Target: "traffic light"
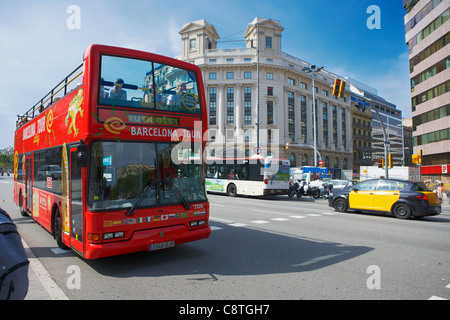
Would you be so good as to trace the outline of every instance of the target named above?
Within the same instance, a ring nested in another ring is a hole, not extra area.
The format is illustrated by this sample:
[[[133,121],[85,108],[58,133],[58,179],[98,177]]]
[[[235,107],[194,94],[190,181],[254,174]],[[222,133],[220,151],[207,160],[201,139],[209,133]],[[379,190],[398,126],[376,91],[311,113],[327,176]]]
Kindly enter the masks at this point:
[[[392,160],[392,154],[389,154],[388,157],[388,162],[389,168],[392,168],[393,165]]]
[[[334,82],[332,94],[334,96],[342,98],[344,97],[345,88],[346,84],[345,82],[341,80],[336,78]]]
[[[342,80],[336,78],[334,82],[333,89],[333,94],[331,95],[335,96],[339,96],[339,92],[341,85]]]
[[[384,159],[378,159],[378,168],[384,168]]]
[[[339,89],[339,95],[337,95],[341,98],[345,97],[344,96],[345,89],[346,83],[343,81],[341,81]]]

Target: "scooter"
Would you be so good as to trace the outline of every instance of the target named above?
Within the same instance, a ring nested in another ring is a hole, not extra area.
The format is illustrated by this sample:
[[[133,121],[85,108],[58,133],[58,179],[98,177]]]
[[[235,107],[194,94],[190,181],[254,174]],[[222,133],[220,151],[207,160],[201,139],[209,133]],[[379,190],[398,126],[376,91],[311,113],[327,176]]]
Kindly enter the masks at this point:
[[[298,181],[294,181],[291,185],[290,183],[290,187],[288,191],[288,195],[291,199],[295,194],[299,199],[302,195],[302,190]]]
[[[333,191],[332,190],[333,186],[334,185],[325,183],[324,185],[323,183],[323,190],[320,195],[323,199],[327,199],[331,197],[333,195]]]

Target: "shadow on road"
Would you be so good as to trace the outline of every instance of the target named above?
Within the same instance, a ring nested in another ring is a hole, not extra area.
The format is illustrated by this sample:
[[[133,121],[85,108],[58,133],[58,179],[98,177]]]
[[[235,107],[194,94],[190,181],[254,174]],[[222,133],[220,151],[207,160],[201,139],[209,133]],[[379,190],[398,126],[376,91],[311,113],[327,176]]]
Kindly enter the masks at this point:
[[[196,275],[200,276],[199,280],[203,280],[205,274],[212,276],[207,280],[212,280],[221,275],[256,275],[304,272],[322,268],[363,255],[372,250],[372,248],[361,246],[352,246],[336,243],[296,237],[250,229],[236,228],[216,223],[214,225],[223,229],[212,232],[210,239],[182,245],[173,248],[155,252],[145,252],[94,260],[85,262],[100,274],[112,277],[155,277],[175,275],[191,275],[194,280]]]

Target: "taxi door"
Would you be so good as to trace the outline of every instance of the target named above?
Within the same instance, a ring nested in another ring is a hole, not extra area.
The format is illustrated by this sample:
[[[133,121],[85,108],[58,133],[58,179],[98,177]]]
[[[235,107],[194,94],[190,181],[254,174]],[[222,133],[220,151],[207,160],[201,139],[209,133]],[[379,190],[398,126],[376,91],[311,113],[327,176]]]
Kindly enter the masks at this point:
[[[400,193],[397,181],[384,180],[380,180],[374,193],[374,199],[373,210],[380,211],[387,211],[385,212],[391,211],[392,205],[397,202],[400,196]]]
[[[349,209],[373,210],[374,200],[374,192],[376,188],[377,184],[379,180],[368,180],[357,184],[349,194]]]

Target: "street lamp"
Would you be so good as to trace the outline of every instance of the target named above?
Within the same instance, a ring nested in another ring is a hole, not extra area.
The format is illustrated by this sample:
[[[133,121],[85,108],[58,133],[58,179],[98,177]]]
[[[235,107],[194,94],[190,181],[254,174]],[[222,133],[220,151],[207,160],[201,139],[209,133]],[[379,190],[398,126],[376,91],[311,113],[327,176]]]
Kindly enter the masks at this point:
[[[314,134],[313,132],[314,142],[314,166],[317,167],[317,141],[316,114],[315,93],[314,78],[314,74],[321,71],[324,67],[318,67],[317,69],[316,65],[312,65],[309,67],[303,67],[302,70],[303,71],[307,73],[311,73],[312,75],[312,97],[313,117],[313,128]]]

